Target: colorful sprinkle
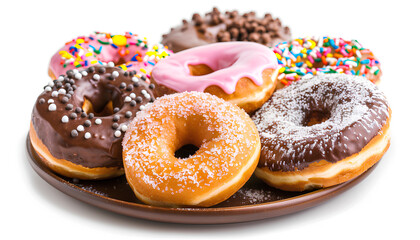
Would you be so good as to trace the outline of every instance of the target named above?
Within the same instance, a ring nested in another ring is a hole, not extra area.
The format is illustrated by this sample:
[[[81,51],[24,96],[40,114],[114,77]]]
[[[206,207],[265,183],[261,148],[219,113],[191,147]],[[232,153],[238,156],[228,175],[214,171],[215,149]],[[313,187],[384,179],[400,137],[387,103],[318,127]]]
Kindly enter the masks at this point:
[[[119,35],[115,35],[103,32],[96,32],[88,36],[82,36],[67,42],[65,47],[58,52],[60,62],[56,62],[61,66],[52,68],[56,76],[61,75],[64,70],[76,68],[85,68],[97,64],[112,66],[116,65],[112,62],[107,63],[97,60],[102,58],[101,54],[107,54],[107,59],[110,56],[115,56],[116,62],[122,59],[127,62],[124,64],[117,66],[126,71],[136,70],[138,72],[143,72],[146,76],[150,76],[151,69],[158,61],[170,55],[172,52],[162,45],[158,44],[149,46],[147,38],[141,38],[136,35],[129,32]],[[80,75],[85,76],[81,73],[76,76],[78,80]]]
[[[117,46],[125,46],[127,43],[127,38],[125,36],[119,35],[114,35],[112,38],[113,43]]]
[[[304,76],[308,74],[312,75],[334,73],[342,73],[354,75],[360,75],[364,76],[368,75],[372,78],[371,81],[375,80],[372,75],[376,76],[380,74],[379,62],[370,50],[362,47],[360,43],[356,40],[347,41],[341,38],[335,38],[323,37],[319,39],[307,38],[294,39],[290,42],[281,42],[272,49],[277,57],[280,66],[278,79],[285,86],[289,85],[293,82],[300,80]],[[321,62],[323,66],[319,66]]]

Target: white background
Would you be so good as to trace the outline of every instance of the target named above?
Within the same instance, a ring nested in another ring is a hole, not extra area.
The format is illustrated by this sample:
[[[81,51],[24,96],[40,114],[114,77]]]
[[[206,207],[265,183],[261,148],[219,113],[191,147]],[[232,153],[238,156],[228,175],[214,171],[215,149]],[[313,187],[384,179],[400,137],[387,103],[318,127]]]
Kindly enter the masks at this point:
[[[419,31],[420,15],[414,1],[331,1],[322,3],[315,1],[212,1],[170,1],[158,4],[163,1],[103,1],[1,1],[0,6],[0,60],[1,136],[0,213],[2,221],[0,235],[14,239],[26,237],[49,239],[116,239],[181,238],[185,239],[235,237],[241,238],[312,239],[380,239],[418,239],[420,200],[417,193],[420,166],[418,121],[419,117],[419,56],[420,36]],[[28,131],[31,111],[36,98],[48,80],[47,69],[50,57],[66,42],[77,36],[97,31],[107,31],[115,34],[130,31],[156,41],[173,26],[180,24],[182,18],[189,19],[193,12],[205,13],[214,6],[218,6],[222,11],[237,9],[241,12],[255,10],[260,16],[267,12],[271,12],[291,28],[293,37],[320,35],[338,36],[348,39],[357,39],[366,47],[371,48],[381,62],[384,73],[380,87],[386,94],[393,110],[391,147],[372,174],[361,183],[343,194],[319,206],[299,213],[267,220],[237,224],[202,226],[157,223],[123,216],[105,211],[80,202],[58,191],[45,182],[30,168],[25,151],[25,139]]]

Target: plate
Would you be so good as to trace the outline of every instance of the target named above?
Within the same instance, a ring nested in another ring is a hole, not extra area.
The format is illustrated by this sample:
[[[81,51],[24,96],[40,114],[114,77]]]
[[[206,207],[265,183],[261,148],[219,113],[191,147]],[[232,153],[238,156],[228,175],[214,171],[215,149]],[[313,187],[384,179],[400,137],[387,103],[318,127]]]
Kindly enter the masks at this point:
[[[128,184],[124,176],[108,180],[90,181],[67,178],[56,174],[43,164],[31,144],[29,136],[27,138],[27,150],[30,164],[40,177],[57,189],[70,196],[91,205],[117,213],[133,217],[163,222],[191,224],[211,224],[234,223],[265,219],[284,215],[300,211],[318,205],[347,190],[360,182],[372,172],[376,164],[358,177],[344,183],[331,187],[318,190],[302,192],[288,192],[279,190],[268,186],[256,177],[252,176],[246,184],[237,192],[227,200],[215,206],[208,208],[166,208],[147,205],[137,199]]]

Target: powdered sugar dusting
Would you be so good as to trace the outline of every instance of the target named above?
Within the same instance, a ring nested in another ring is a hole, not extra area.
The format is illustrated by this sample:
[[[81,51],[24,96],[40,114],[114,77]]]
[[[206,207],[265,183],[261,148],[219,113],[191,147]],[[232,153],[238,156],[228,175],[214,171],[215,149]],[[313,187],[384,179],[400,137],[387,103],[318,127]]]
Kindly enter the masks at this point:
[[[231,198],[238,198],[244,203],[248,203],[255,204],[262,203],[270,201],[280,200],[281,198],[274,193],[269,190],[261,189],[241,189]]]
[[[262,155],[259,166],[263,166],[278,170],[289,171],[306,167],[310,162],[324,159],[335,162],[361,150],[379,131],[386,122],[388,115],[388,104],[384,95],[376,86],[363,77],[353,76],[342,74],[328,74],[302,80],[274,93],[272,98],[252,117],[260,134],[262,146]],[[314,111],[329,111],[331,116],[327,121],[311,126],[304,126],[303,122],[309,112]]]
[[[107,194],[96,189],[92,186],[83,186],[79,187],[86,191],[99,195],[103,196],[108,197],[108,194]]]

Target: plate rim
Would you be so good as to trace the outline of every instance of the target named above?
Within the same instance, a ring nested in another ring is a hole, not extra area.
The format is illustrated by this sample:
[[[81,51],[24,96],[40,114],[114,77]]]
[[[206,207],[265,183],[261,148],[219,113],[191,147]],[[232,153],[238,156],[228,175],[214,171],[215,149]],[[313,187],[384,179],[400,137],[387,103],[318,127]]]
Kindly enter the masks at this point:
[[[171,208],[161,207],[138,203],[124,201],[92,192],[77,186],[65,180],[52,171],[35,156],[36,152],[33,148],[28,134],[26,140],[26,154],[31,166],[38,175],[45,181],[53,187],[71,197],[93,206],[98,207],[113,212],[128,216],[161,222],[195,224],[209,224],[234,223],[252,221],[281,216],[299,211],[316,206],[346,191],[365,179],[373,170],[377,165],[377,163],[360,175],[353,179],[335,186],[313,191],[289,198],[269,202],[238,206],[226,207],[205,208],[195,207]],[[176,215],[181,218],[164,218],[169,215]],[[261,212],[268,212],[264,217],[257,214]],[[133,213],[128,210],[135,210]],[[219,217],[214,214],[219,214]],[[185,215],[186,217],[178,216]]]

